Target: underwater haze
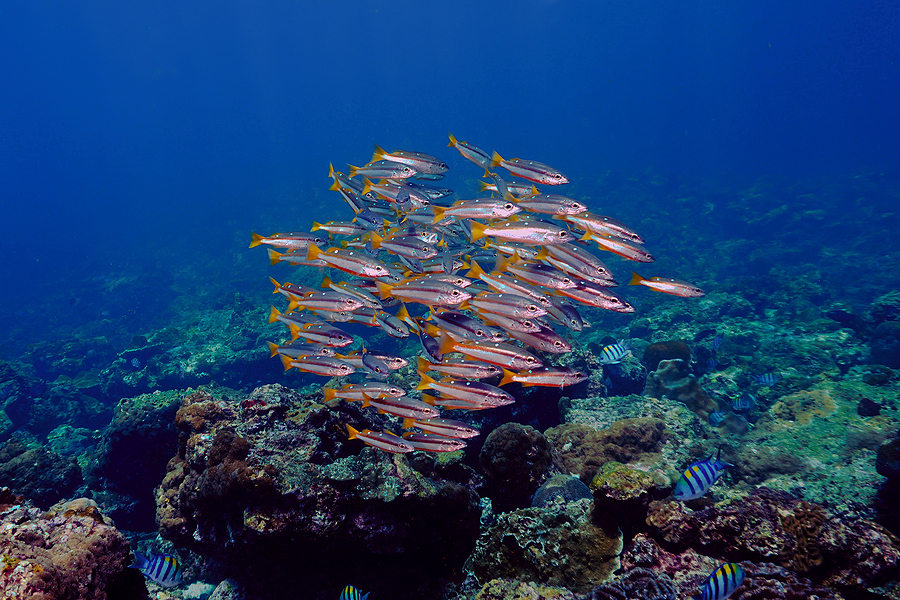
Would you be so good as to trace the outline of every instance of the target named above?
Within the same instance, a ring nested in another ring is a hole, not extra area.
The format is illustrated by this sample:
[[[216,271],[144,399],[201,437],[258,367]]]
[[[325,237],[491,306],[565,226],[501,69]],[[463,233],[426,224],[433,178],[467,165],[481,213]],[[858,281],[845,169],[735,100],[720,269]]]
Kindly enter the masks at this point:
[[[54,585],[49,597],[196,598],[236,585],[242,598],[389,599],[620,598],[899,598],[900,583],[900,3],[874,0],[601,1],[574,0],[109,2],[31,0],[0,5],[0,557],[0,589],[18,598]],[[369,165],[385,152],[400,164]]]
[[[617,3],[534,0],[525,2],[152,3],[28,2],[3,7],[2,126],[0,130],[0,195],[3,199],[1,318],[17,320],[65,286],[127,268],[176,270],[195,254],[220,264],[234,260],[240,235],[259,227],[304,228],[305,207],[321,202],[329,163],[366,162],[374,144],[454,156],[445,144],[447,130],[490,150],[561,165],[581,183],[611,171],[631,175],[649,170],[680,179],[749,182],[760,176],[802,177],[877,171],[894,180],[898,175],[898,8],[891,2],[650,2]],[[33,335],[47,334],[37,322]],[[40,312],[62,310],[51,303]]]

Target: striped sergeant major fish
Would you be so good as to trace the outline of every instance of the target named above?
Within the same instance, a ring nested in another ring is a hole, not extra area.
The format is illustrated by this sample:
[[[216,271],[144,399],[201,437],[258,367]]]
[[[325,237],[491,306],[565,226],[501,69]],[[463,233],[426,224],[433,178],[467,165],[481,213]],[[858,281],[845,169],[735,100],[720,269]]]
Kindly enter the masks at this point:
[[[340,595],[339,600],[366,600],[370,593],[363,594],[356,588],[351,585],[347,585],[343,590]]]
[[[705,494],[709,489],[722,475],[726,469],[735,466],[720,460],[721,446],[715,457],[711,455],[706,459],[693,463],[683,472],[674,489],[673,496],[676,500],[685,501],[699,498]]]
[[[760,385],[765,386],[772,386],[782,378],[778,375],[773,373],[766,373],[759,375],[753,375],[751,376],[754,382]]]
[[[624,357],[631,354],[630,342],[626,340],[623,340],[616,344],[607,345],[601,352],[599,362],[604,365],[619,364]]]
[[[151,554],[149,559],[137,553],[134,553],[134,563],[129,567],[138,569],[149,579],[162,586],[167,588],[177,586],[182,583],[182,565],[176,557],[167,554],[161,555]]]
[[[741,585],[745,578],[746,574],[740,565],[733,563],[725,563],[720,566],[712,573],[707,578],[700,588],[700,593],[691,597],[691,600],[723,600],[729,597]]]

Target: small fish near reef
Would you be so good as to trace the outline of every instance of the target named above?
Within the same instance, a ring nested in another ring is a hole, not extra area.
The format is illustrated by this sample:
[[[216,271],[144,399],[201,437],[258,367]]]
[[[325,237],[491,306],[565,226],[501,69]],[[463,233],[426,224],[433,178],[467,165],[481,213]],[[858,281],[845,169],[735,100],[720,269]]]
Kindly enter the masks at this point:
[[[691,597],[691,600],[724,600],[733,594],[742,583],[746,576],[745,572],[740,565],[733,563],[725,563],[712,572],[707,578],[700,588],[700,593]]]
[[[753,375],[751,376],[754,382],[762,386],[769,387],[773,385],[778,382],[782,378],[778,375],[773,373],[765,373],[760,375]]]
[[[722,475],[726,469],[735,466],[720,460],[721,447],[717,454],[704,460],[693,463],[683,472],[674,489],[673,496],[676,500],[683,501],[691,500],[702,497]]]
[[[183,568],[181,562],[175,557],[168,554],[159,555],[155,554],[151,554],[149,559],[137,553],[133,553],[135,558],[134,563],[129,567],[138,569],[150,580],[166,588],[178,586],[182,583],[182,574]]]
[[[607,345],[602,349],[599,361],[601,364],[606,365],[619,364],[623,358],[631,354],[630,343],[623,340],[616,344]]]
[[[339,600],[367,600],[369,593],[362,594],[358,589],[351,585],[347,585],[343,590],[340,595]]]

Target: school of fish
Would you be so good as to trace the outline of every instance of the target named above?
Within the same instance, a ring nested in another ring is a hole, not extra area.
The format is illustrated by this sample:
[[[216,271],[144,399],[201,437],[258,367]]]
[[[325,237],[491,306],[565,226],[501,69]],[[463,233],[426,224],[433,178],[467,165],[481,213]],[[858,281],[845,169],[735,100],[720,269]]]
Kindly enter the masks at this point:
[[[285,367],[329,377],[361,375],[367,380],[324,391],[326,400],[357,401],[403,420],[404,435],[346,427],[349,437],[388,452],[457,451],[479,432],[465,422],[444,417],[446,411],[490,409],[516,402],[501,386],[514,382],[527,386],[569,386],[587,379],[586,373],[547,364],[553,356],[572,350],[564,331],[579,331],[587,325],[580,312],[586,307],[631,314],[636,309],[610,288],[619,285],[609,268],[590,248],[644,264],[655,261],[637,232],[612,217],[591,213],[582,201],[560,194],[541,191],[536,185],[559,186],[570,181],[562,172],[541,162],[514,158],[508,160],[451,136],[449,144],[485,173],[479,198],[458,198],[452,190],[434,185],[448,170],[447,164],[432,155],[407,151],[386,152],[378,147],[368,165],[349,167],[348,175],[330,168],[331,186],[355,214],[351,220],[312,224],[309,232],[281,232],[263,236],[253,232],[250,247],[267,245],[270,263],[330,269],[318,288],[273,280],[274,293],[284,295],[289,303],[283,311],[272,305],[268,322],[285,324],[291,341],[268,343],[272,356],[279,356]],[[346,322],[378,328],[394,338],[418,337],[422,353],[413,359],[421,380],[415,390],[405,390],[386,382],[391,372],[408,366],[410,359],[365,346],[351,351],[354,337],[339,327]],[[678,279],[632,274],[629,284],[673,295],[697,298],[705,293],[695,285]],[[604,363],[617,362],[629,350],[626,342],[604,349]],[[507,180],[494,170],[500,167],[516,178]]]

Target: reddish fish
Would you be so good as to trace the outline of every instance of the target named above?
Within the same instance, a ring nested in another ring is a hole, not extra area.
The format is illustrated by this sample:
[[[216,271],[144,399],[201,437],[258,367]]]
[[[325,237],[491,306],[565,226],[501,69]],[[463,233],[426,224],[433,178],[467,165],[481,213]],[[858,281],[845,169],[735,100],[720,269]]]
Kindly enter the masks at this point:
[[[568,178],[559,171],[543,163],[516,158],[508,160],[503,159],[496,151],[492,156],[491,167],[501,166],[514,175],[533,182],[551,185],[559,185],[569,183]]]
[[[570,368],[564,368],[544,367],[546,368],[533,369],[516,373],[503,369],[504,375],[499,384],[502,385],[513,382],[519,383],[524,387],[534,386],[561,387],[577,384],[585,380],[588,376],[581,372]]]
[[[700,297],[705,295],[705,292],[695,285],[685,281],[677,279],[658,277],[645,278],[632,271],[632,277],[629,285],[642,285],[653,290],[682,297]]]
[[[430,433],[405,433],[402,440],[407,444],[411,445],[415,450],[433,452],[451,452],[460,450],[466,447],[466,442],[461,439],[456,439]]]
[[[351,426],[346,425],[350,439],[359,439],[368,445],[388,452],[397,453],[406,453],[414,451],[413,447],[403,441],[403,438],[387,432],[377,432],[367,429],[360,432]]]
[[[427,432],[451,438],[459,438],[466,439],[480,435],[480,432],[472,427],[467,423],[461,421],[441,418],[430,418],[432,419],[421,420],[405,419],[403,423],[404,428],[410,428],[415,427]]]

